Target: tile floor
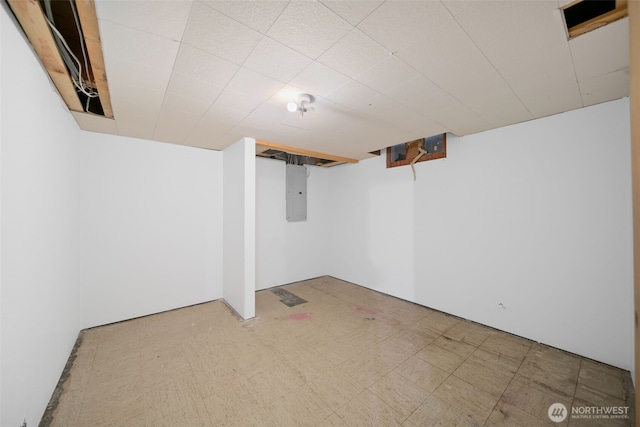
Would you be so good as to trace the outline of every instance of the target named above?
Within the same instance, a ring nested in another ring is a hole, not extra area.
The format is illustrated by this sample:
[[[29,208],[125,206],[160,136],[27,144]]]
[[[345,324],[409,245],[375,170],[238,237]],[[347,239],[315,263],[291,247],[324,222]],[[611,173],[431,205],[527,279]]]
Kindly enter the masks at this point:
[[[241,323],[221,300],[84,331],[82,340],[49,425],[66,427],[135,426],[397,426],[461,425],[482,426],[535,426],[540,425],[601,426],[633,426],[632,390],[630,373],[329,277],[324,277],[282,287],[309,302],[292,307],[286,307],[270,289],[256,293],[256,319]],[[563,423],[551,423],[547,409],[554,403],[563,403],[566,407],[629,406],[629,419],[578,419],[568,416]]]

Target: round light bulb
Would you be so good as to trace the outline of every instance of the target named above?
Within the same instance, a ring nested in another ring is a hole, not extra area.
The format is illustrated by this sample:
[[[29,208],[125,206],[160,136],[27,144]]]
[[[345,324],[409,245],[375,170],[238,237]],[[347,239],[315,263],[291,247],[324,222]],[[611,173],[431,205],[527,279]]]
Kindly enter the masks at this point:
[[[298,110],[298,107],[296,103],[292,101],[287,104],[287,110],[290,112],[294,112]]]

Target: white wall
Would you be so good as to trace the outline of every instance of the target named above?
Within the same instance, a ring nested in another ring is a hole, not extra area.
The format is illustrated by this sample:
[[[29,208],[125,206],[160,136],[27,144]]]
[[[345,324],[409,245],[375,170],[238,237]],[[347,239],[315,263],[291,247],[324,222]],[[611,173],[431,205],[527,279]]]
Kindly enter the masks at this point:
[[[80,200],[82,235],[81,265],[82,269],[82,295],[83,327],[99,325],[172,309],[222,297],[222,156],[221,152],[108,135],[86,133],[81,149],[81,184]]]
[[[79,331],[80,314],[77,302],[78,282],[77,266],[78,230],[77,192],[78,188],[78,144],[82,136],[71,116],[65,109],[58,95],[53,92],[40,66],[4,10],[0,11],[2,72],[0,92],[2,100],[1,158],[1,257],[1,335],[2,357],[0,369],[2,397],[0,425],[9,427],[20,426],[25,419],[30,426],[37,425],[56,385]]]
[[[328,210],[332,208],[328,203],[328,169],[312,166],[308,167],[307,194],[308,221],[296,222],[286,222],[286,163],[282,161],[256,157],[256,289],[258,290],[320,276],[326,274],[328,267],[327,262],[330,249],[326,233],[328,226]]]
[[[255,140],[251,138],[244,138],[223,150],[223,297],[236,311],[244,319],[254,318],[255,314],[255,279],[256,239],[255,235],[256,205],[256,197]]]
[[[355,165],[331,169],[330,180],[332,215],[332,258],[328,274],[626,369],[632,366],[632,239],[629,115],[629,99],[625,99],[461,138],[449,137],[447,159],[416,164],[418,182],[413,182],[410,167],[386,169],[384,156]]]

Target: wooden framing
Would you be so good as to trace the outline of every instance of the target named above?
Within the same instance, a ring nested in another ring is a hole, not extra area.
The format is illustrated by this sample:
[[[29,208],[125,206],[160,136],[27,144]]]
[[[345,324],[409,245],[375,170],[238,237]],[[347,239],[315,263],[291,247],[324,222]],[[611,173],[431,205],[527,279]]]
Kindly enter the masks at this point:
[[[635,343],[635,387],[636,425],[640,425],[640,393],[638,393],[638,387],[640,383],[640,327],[639,323],[640,301],[640,116],[640,1],[631,1],[629,5],[629,30],[630,64],[629,70],[630,80],[630,103],[631,137],[632,176],[633,212],[634,262],[634,315],[633,319]]]
[[[568,35],[569,39],[572,39],[586,33],[625,17],[628,15],[628,4],[627,0],[616,0],[615,9],[602,15],[592,19],[569,28],[568,29]],[[578,0],[562,8],[563,11],[568,8],[580,2],[590,0]]]
[[[425,138],[419,139],[402,144],[399,145],[401,149],[403,144],[405,146],[406,154],[404,159],[393,161],[393,147],[388,147],[386,156],[387,168],[391,168],[401,166],[410,165],[415,158],[419,155],[419,149],[423,144]],[[425,154],[418,158],[415,162],[420,162],[442,158],[446,158],[446,134],[442,134],[442,151],[429,154]]]
[[[114,118],[110,97],[105,68],[97,17],[94,0],[76,0],[76,5],[83,32],[85,43],[88,53],[95,82],[99,95],[100,102],[102,106],[105,117],[110,118]]]
[[[312,157],[329,160],[342,163],[358,163],[359,161],[355,159],[337,156],[318,152],[310,150],[273,143],[262,140],[256,140],[256,152],[260,153],[270,149],[278,150],[292,154]]]
[[[30,0],[7,0],[10,6],[22,28],[37,54],[40,60],[53,82],[64,101],[70,110],[81,112],[84,110],[70,76],[63,61],[45,18],[44,14],[38,1]]]

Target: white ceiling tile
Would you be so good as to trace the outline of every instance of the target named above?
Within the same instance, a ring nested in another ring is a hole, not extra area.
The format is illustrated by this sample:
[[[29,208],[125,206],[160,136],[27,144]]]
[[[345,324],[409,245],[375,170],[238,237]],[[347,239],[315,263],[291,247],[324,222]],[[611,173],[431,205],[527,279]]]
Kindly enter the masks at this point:
[[[128,27],[175,40],[181,40],[189,16],[192,0],[150,1],[141,1],[137,0],[131,1],[121,0],[117,1],[95,1],[97,17],[102,20],[110,21]]]
[[[173,73],[178,73],[219,86],[224,86],[228,83],[238,70],[239,66],[231,62],[199,49],[182,43],[173,67]]]
[[[422,114],[428,114],[441,105],[449,104],[454,99],[447,93],[423,76],[419,76],[400,85],[389,91],[386,95]]]
[[[346,107],[351,108],[357,105],[365,102],[379,94],[377,92],[365,86],[358,82],[352,80],[344,85],[327,94],[326,98]]]
[[[71,111],[71,113],[82,130],[108,134],[118,135],[118,130],[116,120],[103,117],[94,114]]]
[[[245,62],[243,66],[275,79],[284,82],[288,82],[312,62],[312,60],[299,53],[268,37],[264,37],[257,46]]]
[[[314,95],[323,96],[349,81],[348,77],[324,65],[317,62],[313,62],[293,79],[290,83]]]
[[[440,107],[432,109],[428,114],[431,119],[449,129],[457,135],[465,135],[489,129],[493,126],[477,114],[456,100],[453,100],[445,104],[442,104]]]
[[[188,112],[199,117],[211,106],[212,102],[204,102],[206,101],[186,97],[181,95],[167,92],[164,98],[163,105],[168,105],[174,109]]]
[[[556,1],[541,0],[527,2],[485,1],[457,15],[456,20],[490,62],[508,79],[520,73],[529,73],[529,77],[539,74],[551,66],[558,57],[555,53],[560,52],[564,61],[570,57],[566,37],[563,19]]]
[[[231,109],[244,113],[246,115],[259,106],[262,102],[261,100],[250,96],[245,93],[225,88],[215,101],[214,105]]]
[[[217,0],[201,0],[203,3],[229,17],[234,19],[247,26],[261,33],[265,34],[278,17],[289,1],[271,0],[245,0],[241,1],[235,0],[231,1]]]
[[[346,34],[353,27],[321,3],[313,1],[291,1],[267,33],[272,38],[313,59],[317,58]]]
[[[236,110],[215,105],[214,104],[198,122],[190,132],[185,141],[186,144],[215,149],[222,149],[225,147],[220,143],[219,138],[230,130],[235,126],[242,121],[247,114]]]
[[[137,86],[119,86],[110,89],[111,100],[117,122],[118,130],[120,135],[128,136],[147,139],[152,139],[159,111],[161,107],[165,92],[152,90]]]
[[[154,132],[154,139],[159,141],[179,144],[183,143],[190,132],[199,120],[200,116],[174,108],[165,103],[159,113],[157,123]]]
[[[359,29],[382,45],[388,50],[395,53],[400,52],[404,49],[412,47],[418,47],[429,41],[431,37],[439,37],[440,32],[445,26],[450,25],[453,19],[449,13],[439,1],[387,1],[379,7],[358,25]],[[443,45],[442,51],[447,50]]]
[[[625,18],[572,39],[569,43],[578,80],[582,81],[613,72],[629,66],[629,43],[628,18]]]
[[[475,0],[441,0],[443,4],[449,11],[454,17],[460,14],[470,8],[476,6],[481,3],[481,1]]]
[[[357,80],[381,93],[386,93],[395,87],[419,76],[418,72],[395,56],[391,56],[381,63],[374,66],[357,77]]]
[[[575,75],[571,67],[553,76],[549,75],[544,75],[528,80],[519,80],[511,82],[511,86],[518,97],[532,114],[536,118],[542,117],[582,107],[583,105],[578,85],[575,79]]]
[[[242,64],[259,42],[262,35],[254,30],[222,14],[199,2],[195,1],[192,7],[192,11],[183,38],[183,42],[230,61],[236,64]]]
[[[334,12],[352,25],[357,25],[367,16],[371,13],[385,1],[383,0],[319,0]]]
[[[227,86],[227,88],[240,93],[243,93],[261,101],[264,101],[268,99],[285,86],[285,84],[269,77],[245,68],[241,68]]]
[[[127,61],[113,60],[108,63],[107,70],[108,81],[110,86],[126,85],[143,87],[154,90],[165,90],[169,82],[171,70],[166,67],[154,67],[138,63],[134,63]]]
[[[352,78],[364,72],[370,68],[382,62],[391,56],[390,52],[385,49],[363,33],[359,29],[354,29],[339,41],[318,58],[319,62]]]
[[[476,96],[466,96],[460,101],[465,105],[483,119],[494,127],[499,127],[533,119],[533,115],[530,113],[507,84],[497,87],[493,87],[490,91],[484,92],[475,91]]]
[[[490,93],[496,88],[506,85],[505,80],[487,60],[478,49],[474,48],[467,51],[465,55],[457,57],[445,63],[434,62],[429,71],[422,73],[432,82],[459,100],[463,100],[469,97],[474,97],[481,93]]]
[[[129,62],[135,64],[142,64],[149,67],[168,70],[169,72],[175,60],[180,44],[177,42],[157,35],[137,30],[107,21],[100,21],[101,38],[103,42],[103,53],[106,64],[107,72],[109,71],[109,64],[113,61]]]
[[[629,70],[627,68],[607,74],[599,76],[580,82],[580,89],[584,105],[586,106],[621,98],[629,96],[629,87],[630,83],[629,76]]]
[[[180,95],[185,98],[190,98],[200,103],[204,103],[208,106],[212,104],[222,91],[224,87],[193,78],[180,73],[173,72],[167,91],[168,94]]]

